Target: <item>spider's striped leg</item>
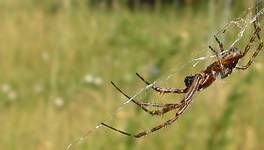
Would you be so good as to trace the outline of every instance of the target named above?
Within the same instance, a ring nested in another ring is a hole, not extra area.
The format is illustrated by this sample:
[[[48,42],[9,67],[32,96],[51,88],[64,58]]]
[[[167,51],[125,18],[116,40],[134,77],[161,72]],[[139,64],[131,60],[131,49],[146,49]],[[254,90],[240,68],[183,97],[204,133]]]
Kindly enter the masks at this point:
[[[248,68],[253,62],[256,57],[262,48],[263,47],[263,43],[264,42],[260,43],[258,47],[251,58],[246,65],[240,66],[236,66],[236,69],[244,70]]]
[[[220,61],[220,57],[218,53],[213,47],[209,45],[210,46],[208,46],[210,50],[214,53],[219,61]]]
[[[104,123],[102,123],[100,124],[106,127],[122,134],[133,137],[138,138],[139,138],[148,134],[156,131],[166,126],[170,125],[178,119],[179,117],[184,111],[187,107],[188,105],[186,104],[184,105],[182,105],[182,106],[178,112],[176,113],[175,117],[155,127],[148,131],[146,131],[140,132],[136,134],[132,134],[121,130],[115,128]]]
[[[221,67],[221,70],[225,70],[224,69],[222,62],[218,53],[214,48],[209,45],[210,46],[208,46],[211,51],[215,54],[219,63]],[[220,72],[223,74],[225,73]],[[216,37],[216,39],[217,39],[217,38]],[[219,42],[220,42],[220,41],[219,40]],[[221,51],[222,51],[222,50],[221,49]]]
[[[256,30],[258,30],[256,29],[260,27],[260,26],[258,18],[253,24],[255,29]],[[257,33],[257,37],[260,41],[261,39],[259,33]],[[261,42],[262,42],[262,41],[261,40]]]
[[[127,98],[131,100],[131,101],[137,105],[146,112],[152,115],[161,115],[178,108],[180,107],[180,104],[165,104],[153,103],[139,102],[135,100],[131,97],[129,96],[125,93],[118,87],[112,82],[110,83],[121,93]],[[155,110],[150,110],[145,107],[146,106],[151,106],[158,107],[162,107],[161,109]]]
[[[222,42],[218,39],[216,35],[214,35],[214,37],[218,44],[221,52],[223,52],[224,51],[224,47]]]
[[[260,2],[262,1],[257,0],[255,4],[255,14],[259,13],[259,10],[263,3]],[[254,22],[253,23],[255,29],[256,31],[258,27],[259,29],[260,25],[260,16],[257,16]],[[257,36],[260,41],[261,43],[262,41],[259,34],[257,34]]]
[[[245,48],[244,53],[243,51],[242,57],[244,57],[251,47],[252,44],[255,40],[257,38],[259,39],[260,43],[255,51],[253,55],[247,63],[246,65],[240,66],[236,66],[236,69],[243,70],[247,69],[253,62],[256,57],[260,51],[263,47],[263,42],[259,35],[259,34],[261,30],[261,29],[262,28],[258,27],[257,26],[254,22],[254,28],[255,26],[256,30],[254,34],[251,38],[249,42]]]
[[[125,132],[110,126],[104,123],[102,123],[100,124],[108,128],[125,135],[137,138],[139,138],[154,132],[160,129],[170,125],[176,121],[180,116],[181,115],[185,112],[186,109],[189,105],[191,103],[192,97],[198,89],[201,80],[202,78],[200,74],[196,75],[194,80],[192,84],[184,98],[181,102],[183,102],[179,109],[176,113],[174,117],[155,127],[147,131],[140,132],[136,134],[133,134]]]
[[[141,102],[137,101],[136,102],[143,106],[149,107],[147,106],[156,107],[165,107],[165,104],[163,104],[155,102],[145,102],[139,101]],[[135,101],[135,100],[134,99],[134,101]]]
[[[123,95],[128,99],[131,99],[132,102],[138,105],[142,106],[146,106],[161,107],[165,107],[165,104],[161,104],[156,102],[145,102],[137,101],[131,97],[129,96],[123,91],[113,82],[111,80],[111,83],[115,88],[116,89]]]
[[[153,85],[149,82],[145,80],[142,76],[137,73],[135,74],[146,84],[150,86],[151,86],[152,89],[158,92],[163,93],[185,93],[187,92],[187,88],[183,89],[171,88],[165,88]]]
[[[246,54],[247,54],[251,47],[253,42],[255,41],[256,37],[258,37],[259,33],[260,33],[261,29],[260,27],[257,27],[256,30],[251,38],[249,42],[246,46],[242,55],[243,58]]]
[[[224,67],[223,66],[219,55],[217,51],[213,48],[211,48],[213,47],[209,45],[209,49],[215,54],[217,58],[219,63],[220,63],[220,64],[222,71]],[[221,41],[220,43],[220,41],[215,34],[214,37],[218,44],[221,52],[225,51],[224,50],[224,47],[222,43]]]

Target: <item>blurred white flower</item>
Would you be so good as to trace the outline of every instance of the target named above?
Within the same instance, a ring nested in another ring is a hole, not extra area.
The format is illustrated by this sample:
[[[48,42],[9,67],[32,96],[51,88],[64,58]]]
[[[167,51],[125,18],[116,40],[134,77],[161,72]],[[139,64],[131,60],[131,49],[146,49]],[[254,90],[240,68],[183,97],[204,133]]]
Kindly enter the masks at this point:
[[[55,106],[59,107],[63,107],[64,105],[64,99],[62,97],[58,97],[54,99],[54,102]]]
[[[11,90],[11,86],[8,84],[3,84],[1,87],[2,92],[7,93]]]
[[[16,91],[12,89],[12,87],[8,84],[3,84],[1,87],[2,92],[5,94],[6,94],[7,98],[11,101],[15,101],[17,99],[17,95]]]
[[[87,74],[86,76],[85,74],[84,81],[87,85],[88,84],[98,86],[102,85],[103,82],[102,78],[101,78],[97,76],[97,77],[93,75],[89,74]]]
[[[84,82],[89,84],[93,83],[94,78],[93,75],[89,74],[87,74],[86,76],[85,74],[84,81]]]

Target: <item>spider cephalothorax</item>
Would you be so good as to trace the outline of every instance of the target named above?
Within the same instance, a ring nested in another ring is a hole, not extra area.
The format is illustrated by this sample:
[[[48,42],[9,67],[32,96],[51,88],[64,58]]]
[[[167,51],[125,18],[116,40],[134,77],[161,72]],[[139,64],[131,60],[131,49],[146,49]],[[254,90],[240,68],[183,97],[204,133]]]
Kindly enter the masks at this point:
[[[237,58],[241,57],[241,52],[238,48],[234,47],[231,47],[230,49],[221,53],[220,54],[220,58],[223,59],[233,59],[237,57],[239,57]]]
[[[165,127],[172,124],[174,122],[179,118],[179,116],[183,114],[191,102],[192,101],[192,97],[196,92],[206,88],[212,84],[216,79],[219,75],[222,79],[231,74],[233,69],[244,70],[248,68],[252,63],[255,58],[263,47],[263,43],[261,39],[259,34],[262,28],[255,26],[255,31],[250,40],[243,50],[243,53],[235,47],[231,47],[228,51],[224,51],[224,47],[222,43],[218,39],[215,35],[215,37],[220,49],[220,55],[216,50],[210,46],[208,47],[216,54],[217,60],[210,65],[204,70],[193,75],[189,75],[184,78],[185,88],[181,89],[173,88],[164,88],[156,86],[151,84],[138,74],[136,75],[154,90],[161,93],[186,93],[183,99],[178,103],[161,104],[157,103],[145,102],[137,101],[126,94],[112,82],[111,82],[114,87],[120,92],[143,110],[151,115],[162,115],[170,111],[176,110],[175,116],[161,124],[160,124],[153,128],[147,131],[140,132],[136,134],[132,134],[119,130],[104,123],[100,124],[120,133],[133,137],[137,138],[141,137]],[[256,38],[258,38],[259,42],[258,46],[253,55],[246,65],[241,66],[237,65],[240,59],[243,58],[247,54]],[[148,108],[149,106],[159,108],[155,110],[151,110]]]
[[[221,79],[228,77],[236,67],[237,64],[240,58],[243,57],[240,50],[239,49],[235,47],[231,47],[229,50],[220,55],[220,58],[222,62],[220,62],[220,65],[224,66],[221,68],[221,72],[220,73]]]

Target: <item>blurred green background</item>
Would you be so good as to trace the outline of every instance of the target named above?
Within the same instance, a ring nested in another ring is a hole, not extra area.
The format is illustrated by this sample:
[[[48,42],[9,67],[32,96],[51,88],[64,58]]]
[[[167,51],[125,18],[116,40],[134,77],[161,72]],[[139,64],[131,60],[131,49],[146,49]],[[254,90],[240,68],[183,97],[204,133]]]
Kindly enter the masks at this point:
[[[125,100],[109,83],[114,81],[131,96],[146,86],[134,74],[138,72],[151,81],[157,80],[157,84],[166,87],[183,87],[183,81],[186,75],[198,72],[208,65],[214,59],[207,59],[193,68],[192,60],[197,57],[211,55],[207,47],[208,43],[216,46],[211,36],[232,19],[240,16],[250,7],[254,7],[254,1],[242,0],[130,0],[22,0],[0,0],[0,150],[55,150],[64,149],[77,138],[103,120],[114,114],[114,118],[107,123],[123,130],[134,133],[150,128],[174,115],[173,113],[159,117],[152,117],[144,113],[131,103],[119,113],[114,113]],[[71,149],[82,150],[103,150],[107,149],[130,150],[136,149],[197,150],[211,149],[246,150],[257,150],[264,149],[264,111],[263,92],[264,84],[263,76],[264,54],[262,50],[253,65],[246,71],[236,71],[227,79],[217,81],[207,89],[195,95],[192,104],[184,115],[174,125],[143,138],[135,140],[104,128],[96,130],[79,143],[74,145]],[[148,101],[153,101],[165,103],[179,101],[183,95],[160,95],[150,90],[145,90],[136,98]],[[237,33],[236,28],[230,28],[227,34],[220,37],[227,45],[234,41]],[[251,28],[247,28],[244,38],[235,45],[241,49],[244,48],[253,32]]]

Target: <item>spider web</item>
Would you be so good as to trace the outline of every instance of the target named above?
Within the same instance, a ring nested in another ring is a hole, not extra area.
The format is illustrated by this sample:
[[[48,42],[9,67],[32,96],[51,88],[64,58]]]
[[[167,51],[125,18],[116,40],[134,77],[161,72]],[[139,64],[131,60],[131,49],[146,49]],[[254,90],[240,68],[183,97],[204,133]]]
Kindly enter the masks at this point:
[[[203,61],[217,57],[214,55],[207,55],[209,56],[204,56],[196,58],[193,59],[182,65],[176,69],[172,70],[170,74],[166,77],[164,79],[160,79],[155,81],[151,84],[141,89],[128,100],[124,102],[110,115],[105,118],[107,119],[102,120],[96,125],[92,128],[88,130],[80,136],[67,146],[65,150],[70,150],[75,145],[85,140],[90,134],[103,127],[105,127],[100,123],[102,122],[106,123],[114,119],[117,114],[118,113],[122,111],[131,101],[137,97],[157,83],[161,84],[160,83],[168,81],[171,77],[178,73],[181,70],[186,67],[186,66],[191,64],[194,68],[195,67],[200,63]],[[264,8],[263,8],[259,10],[258,6],[255,8],[248,8],[242,16],[234,19],[232,20],[228,23],[223,26],[215,35],[217,36],[221,34],[224,34],[229,28],[234,27],[238,28],[239,30],[234,41],[221,53],[223,53],[227,51],[232,47],[236,45],[242,38],[244,36],[245,32],[249,27],[252,24],[256,21],[258,21],[259,17],[264,14]],[[256,10],[256,14],[253,16],[252,14],[253,10]]]
[[[217,36],[226,32],[231,26],[235,26],[235,27],[239,28],[240,31],[239,31],[235,40],[229,45],[227,49],[220,53],[224,53],[227,52],[230,48],[235,46],[235,44],[239,42],[242,38],[243,37],[246,30],[252,24],[264,13],[264,8],[257,12],[255,16],[251,17],[252,15],[252,8],[249,8],[246,12],[246,14],[241,17],[236,18],[228,23],[224,25],[224,27],[215,34]],[[209,55],[211,56],[204,56],[196,58],[191,61],[193,61],[195,62],[193,66],[194,67],[199,63],[204,60],[208,59],[209,58],[214,58],[217,56],[213,55]]]

